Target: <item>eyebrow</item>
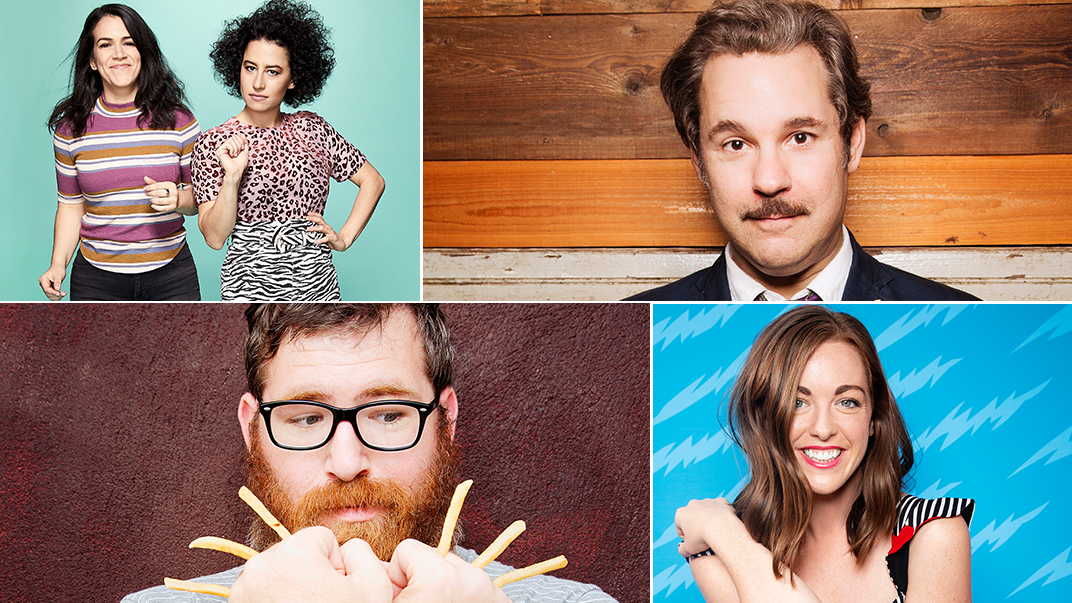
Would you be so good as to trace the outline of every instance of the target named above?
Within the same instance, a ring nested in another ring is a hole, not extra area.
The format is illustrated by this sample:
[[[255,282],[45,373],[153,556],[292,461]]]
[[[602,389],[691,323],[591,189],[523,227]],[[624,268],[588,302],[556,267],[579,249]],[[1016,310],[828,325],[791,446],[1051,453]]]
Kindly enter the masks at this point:
[[[97,39],[95,43],[99,43],[102,41],[113,41],[113,38],[109,37],[104,37]],[[120,39],[120,41],[131,40],[132,42],[132,36],[127,35]]]
[[[272,68],[280,70],[282,70],[282,66],[278,65],[268,65],[264,67],[270,69]],[[249,64],[253,66],[259,66],[254,62],[249,60],[245,60],[244,59],[243,64]]]
[[[395,384],[384,384],[375,386],[362,391],[361,396],[367,398],[396,398],[406,399],[411,398],[423,401],[420,393],[411,388]],[[291,400],[302,400],[326,403],[332,397],[320,390],[299,390],[288,392],[280,399]]]
[[[786,120],[783,124],[783,129],[787,130],[808,129],[820,129],[826,127],[827,123],[824,121],[813,117],[805,116],[801,116]],[[712,139],[717,136],[724,133],[736,133],[741,134],[746,133],[750,130],[741,123],[731,120],[721,120],[710,129],[707,134],[708,139]]]
[[[866,390],[857,385],[845,384],[836,388],[835,395],[840,395],[851,390],[857,390],[866,395]],[[798,385],[798,392],[811,396],[812,392],[804,386]]]

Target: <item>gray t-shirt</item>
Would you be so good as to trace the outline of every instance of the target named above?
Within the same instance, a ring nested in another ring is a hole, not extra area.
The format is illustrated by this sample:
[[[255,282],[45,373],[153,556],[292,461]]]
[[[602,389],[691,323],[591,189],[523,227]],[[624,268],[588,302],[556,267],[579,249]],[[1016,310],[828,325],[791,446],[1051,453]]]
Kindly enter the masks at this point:
[[[506,585],[501,589],[513,603],[617,603],[614,599],[595,586],[557,578],[544,574]],[[227,600],[221,597],[170,589],[161,585],[129,595],[123,599],[121,603],[220,603]],[[194,581],[231,587],[241,572],[242,566],[221,573],[194,579]],[[515,569],[498,562],[493,562],[484,569],[491,579]],[[454,552],[464,560],[471,563],[478,556],[475,551],[457,546]]]

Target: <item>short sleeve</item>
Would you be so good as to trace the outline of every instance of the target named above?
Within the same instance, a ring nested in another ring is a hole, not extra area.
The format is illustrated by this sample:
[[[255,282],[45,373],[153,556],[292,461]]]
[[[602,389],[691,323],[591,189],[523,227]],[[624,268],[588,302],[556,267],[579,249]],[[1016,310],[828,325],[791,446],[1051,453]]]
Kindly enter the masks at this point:
[[[77,178],[78,174],[72,150],[73,139],[66,135],[59,128],[54,135],[54,150],[58,197],[58,203],[71,204],[84,203],[84,197]]]
[[[218,146],[221,134],[218,128],[213,128],[197,139],[193,146],[191,168],[195,199],[198,205],[210,201],[214,201],[219,195],[222,185],[224,172],[215,151]]]
[[[363,166],[367,158],[353,145],[344,138],[325,120],[321,120],[324,128],[325,138],[330,158],[330,175],[335,181],[340,182],[347,180]]]
[[[179,133],[178,146],[180,150],[179,160],[180,176],[180,181],[187,184],[192,183],[192,159],[196,140],[200,137],[201,129],[193,115],[179,110],[176,114],[176,129]]]

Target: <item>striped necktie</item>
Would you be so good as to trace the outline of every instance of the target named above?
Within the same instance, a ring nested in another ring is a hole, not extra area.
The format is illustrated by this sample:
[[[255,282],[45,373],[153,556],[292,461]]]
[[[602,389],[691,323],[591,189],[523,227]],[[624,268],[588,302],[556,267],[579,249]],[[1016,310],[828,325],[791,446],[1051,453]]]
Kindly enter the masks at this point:
[[[821,297],[811,289],[807,289],[807,295],[791,300],[792,301],[804,301],[811,302],[822,301]],[[765,293],[763,292],[757,295],[754,301],[759,301],[764,302],[769,300],[765,297]]]

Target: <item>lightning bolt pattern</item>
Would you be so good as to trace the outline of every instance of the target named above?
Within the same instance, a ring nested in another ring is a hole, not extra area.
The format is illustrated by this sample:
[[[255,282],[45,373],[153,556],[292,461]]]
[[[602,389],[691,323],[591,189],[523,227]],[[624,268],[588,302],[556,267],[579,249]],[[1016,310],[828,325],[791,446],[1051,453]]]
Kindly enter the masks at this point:
[[[1072,349],[1066,336],[1072,329],[1071,306],[1048,304],[867,304],[833,304],[832,309],[856,315],[874,336],[884,370],[914,444],[915,464],[904,491],[928,498],[951,496],[975,498],[976,510],[969,532],[971,537],[973,594],[979,602],[998,597],[1030,603],[1072,600],[1072,479],[1072,408],[1064,393],[1072,390]],[[729,394],[754,338],[765,325],[789,307],[784,304],[738,304],[734,305],[654,304],[652,407],[657,415],[652,428],[653,525],[662,528],[652,547],[653,597],[661,601],[698,603],[703,600],[686,565],[677,553],[673,513],[691,499],[723,497],[733,500],[748,481],[747,461],[724,430]]]
[[[713,436],[704,435],[696,444],[692,444],[692,435],[676,446],[671,444],[652,455],[651,468],[652,474],[665,466],[666,475],[680,463],[684,468],[690,464],[705,459],[713,454],[731,449],[736,445],[724,430],[718,432]]]
[[[1046,465],[1070,455],[1072,455],[1072,427],[1070,427],[1044,446],[1014,472],[1010,476],[1014,475],[1024,469],[1046,456],[1047,454],[1051,455]]]
[[[667,590],[665,598],[669,598],[674,591],[679,587],[683,585],[687,588],[694,584],[694,579],[689,568],[687,563],[682,560],[679,565],[669,567],[654,576],[652,593],[653,599],[663,590]],[[679,561],[682,558],[678,556]]]
[[[1044,582],[1042,586],[1048,585],[1067,576],[1072,575],[1072,564],[1068,560],[1069,555],[1072,550],[1071,546],[1049,562],[1043,566],[1007,597],[1010,598],[1028,586],[1033,584],[1045,576],[1049,575],[1049,578]],[[1068,601],[1068,592],[1062,593],[1046,593],[1053,595],[1053,598],[1045,599],[1055,601]]]
[[[1044,334],[1048,332],[1052,332],[1049,338],[1051,340],[1066,334],[1072,330],[1072,306],[1067,306],[1047,321],[1034,332],[1015,349],[1014,352],[1025,346]]]
[[[1036,396],[1050,382],[1048,381],[1019,397],[1012,393],[998,406],[996,398],[975,415],[971,414],[972,409],[968,408],[965,412],[957,414],[962,405],[958,404],[936,427],[926,429],[916,440],[916,449],[926,450],[941,437],[945,436],[942,450],[954,443],[970,429],[974,433],[987,422],[995,423],[991,429],[996,429],[1017,411],[1023,402]]]
[[[652,335],[653,346],[662,343],[662,349],[666,349],[676,338],[683,342],[688,338],[701,335],[719,324],[729,320],[740,306],[713,306],[708,309],[701,309],[692,317],[688,311],[673,319],[667,319],[653,326]]]
[[[920,390],[929,383],[933,386],[946,372],[949,368],[956,364],[961,359],[954,359],[942,365],[940,356],[918,372],[914,369],[902,378],[900,371],[888,377],[887,381],[894,396],[899,399]]]
[[[973,553],[980,547],[988,543],[995,543],[989,551],[994,551],[1008,540],[1021,526],[1037,516],[1049,504],[1048,502],[1017,520],[1015,520],[1011,514],[1000,526],[995,528],[996,520],[993,521],[971,538],[972,549]]]

